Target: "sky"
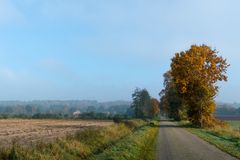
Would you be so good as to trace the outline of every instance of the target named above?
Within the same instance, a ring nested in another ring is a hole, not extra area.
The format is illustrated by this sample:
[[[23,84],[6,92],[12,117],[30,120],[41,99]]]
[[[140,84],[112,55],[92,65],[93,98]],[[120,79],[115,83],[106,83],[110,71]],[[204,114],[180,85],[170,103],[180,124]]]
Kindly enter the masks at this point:
[[[238,60],[240,56],[240,0],[173,0],[169,1],[165,0],[80,0],[0,0],[0,100],[44,100],[89,99],[101,101],[124,100],[131,100],[131,94],[136,87],[149,89],[151,96],[159,98],[158,93],[163,87],[163,80],[162,76],[170,67],[171,59],[176,52],[187,50],[193,44],[206,44],[219,51],[219,55],[224,56],[231,65],[228,70],[229,81],[225,83],[219,83],[220,91],[215,100],[223,102],[240,102],[240,78],[239,74],[240,66]]]

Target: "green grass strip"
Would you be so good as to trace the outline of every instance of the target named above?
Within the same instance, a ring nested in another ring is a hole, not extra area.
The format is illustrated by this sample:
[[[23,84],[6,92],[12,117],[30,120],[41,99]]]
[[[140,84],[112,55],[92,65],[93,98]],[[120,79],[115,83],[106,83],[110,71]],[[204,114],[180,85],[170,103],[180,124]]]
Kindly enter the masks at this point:
[[[116,144],[114,146],[110,147],[100,154],[94,156],[89,159],[92,160],[153,160],[155,159],[155,155],[156,139],[159,128],[157,127],[146,126],[139,129],[130,135],[121,140]]]

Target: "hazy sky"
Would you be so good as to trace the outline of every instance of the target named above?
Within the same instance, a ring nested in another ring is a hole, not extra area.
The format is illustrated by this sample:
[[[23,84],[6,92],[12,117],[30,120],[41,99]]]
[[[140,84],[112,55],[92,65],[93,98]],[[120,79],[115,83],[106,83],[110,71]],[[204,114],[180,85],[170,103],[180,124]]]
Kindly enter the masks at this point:
[[[120,99],[131,100],[131,94],[135,87],[147,88],[153,96],[158,98],[158,94],[162,87],[162,74],[169,69],[171,58],[176,52],[188,49],[191,44],[207,44],[220,51],[220,55],[226,58],[231,65],[228,71],[229,81],[221,84],[220,94],[217,98],[217,101],[240,102],[240,62],[240,0],[234,0],[117,0],[0,0],[0,100],[22,100],[45,99],[95,99],[101,101],[116,100]]]

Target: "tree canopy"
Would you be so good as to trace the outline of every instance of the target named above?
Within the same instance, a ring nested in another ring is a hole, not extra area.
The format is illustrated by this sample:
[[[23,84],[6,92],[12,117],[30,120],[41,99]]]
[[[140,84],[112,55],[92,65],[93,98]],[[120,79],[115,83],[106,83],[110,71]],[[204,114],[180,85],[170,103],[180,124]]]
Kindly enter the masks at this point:
[[[133,102],[132,103],[131,108],[133,108],[136,118],[153,118],[155,116],[159,114],[159,104],[158,100],[154,99],[151,99],[151,98],[147,90],[146,89],[142,89],[136,88],[133,94],[132,95]]]
[[[151,117],[155,117],[160,113],[160,109],[159,106],[160,108],[159,104],[160,105],[158,100],[154,98],[151,98],[150,103],[150,115]]]
[[[176,88],[175,87],[175,83],[174,85],[170,70],[163,75],[164,77],[164,88],[159,94],[161,98],[160,101],[160,106],[162,111],[163,109],[163,113],[164,113],[170,118],[175,119],[173,120],[178,120],[183,119],[183,115],[184,116],[181,111],[182,109],[183,111],[183,103],[177,92]]]
[[[171,118],[177,119],[181,119],[186,116],[193,124],[201,127],[214,125],[215,120],[213,116],[213,112],[215,111],[215,103],[214,98],[218,92],[218,88],[217,81],[227,81],[227,77],[226,72],[229,65],[225,59],[218,55],[217,51],[206,45],[192,45],[189,50],[176,53],[172,60],[171,66],[171,70],[164,74],[164,89],[160,92],[161,100],[161,104],[166,106],[165,109],[168,114]]]

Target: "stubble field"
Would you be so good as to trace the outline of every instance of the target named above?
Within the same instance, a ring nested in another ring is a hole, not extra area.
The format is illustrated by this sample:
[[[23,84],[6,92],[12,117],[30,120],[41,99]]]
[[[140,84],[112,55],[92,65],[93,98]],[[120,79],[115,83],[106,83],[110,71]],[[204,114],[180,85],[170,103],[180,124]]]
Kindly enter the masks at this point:
[[[15,119],[4,119],[0,120],[0,146],[9,146],[13,144],[14,143],[16,143],[20,145],[27,145],[32,144],[38,142],[42,142],[46,143],[65,136],[67,135],[76,133],[78,131],[84,130],[84,129],[92,127],[100,127],[107,126],[113,124],[113,122],[107,121],[82,120],[35,120]]]

